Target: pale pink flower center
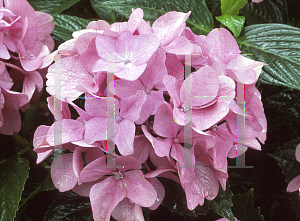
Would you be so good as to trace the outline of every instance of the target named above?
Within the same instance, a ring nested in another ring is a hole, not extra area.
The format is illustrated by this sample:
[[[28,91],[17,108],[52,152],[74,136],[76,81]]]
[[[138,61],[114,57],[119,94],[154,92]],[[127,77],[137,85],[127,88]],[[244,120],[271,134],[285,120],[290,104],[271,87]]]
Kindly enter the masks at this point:
[[[217,125],[213,125],[212,127],[213,131],[217,131],[219,129]]]
[[[123,176],[121,172],[119,171],[117,172],[113,172],[114,176],[115,179],[118,180],[123,178]]]
[[[174,140],[174,143],[179,143],[179,139],[178,138],[174,138],[173,142]]]
[[[119,116],[117,116],[116,118],[116,122],[117,120],[118,122],[122,120],[123,119]]]
[[[30,61],[31,60],[35,59],[35,57],[32,53],[29,57]]]
[[[146,91],[145,92],[148,94],[149,94],[151,90],[148,88],[144,90]]]
[[[182,105],[182,108],[180,110],[183,112],[185,112],[191,109],[186,105]]]

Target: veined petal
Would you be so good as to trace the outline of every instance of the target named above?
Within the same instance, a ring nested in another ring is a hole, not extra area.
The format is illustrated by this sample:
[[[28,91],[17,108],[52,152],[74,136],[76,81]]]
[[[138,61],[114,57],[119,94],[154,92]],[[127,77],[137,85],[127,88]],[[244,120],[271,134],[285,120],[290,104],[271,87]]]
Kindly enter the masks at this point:
[[[134,170],[123,173],[123,177],[122,182],[125,187],[126,191],[126,196],[135,203],[140,205],[144,207],[148,207],[154,204],[157,198],[157,194],[153,186],[145,179],[143,174],[141,170]]]
[[[110,219],[111,214],[113,210],[118,204],[121,200],[123,200],[126,195],[126,189],[123,187],[122,182],[119,181],[114,179],[114,177],[110,177],[108,178],[107,178],[103,181],[92,186],[91,190],[90,191],[90,197],[91,205],[93,213],[93,217],[95,221],[109,221]]]

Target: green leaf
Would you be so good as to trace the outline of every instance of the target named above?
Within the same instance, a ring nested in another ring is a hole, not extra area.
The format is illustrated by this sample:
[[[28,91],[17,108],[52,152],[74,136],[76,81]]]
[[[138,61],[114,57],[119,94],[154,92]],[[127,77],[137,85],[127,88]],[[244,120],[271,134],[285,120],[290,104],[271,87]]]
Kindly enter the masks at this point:
[[[263,221],[264,219],[262,215],[260,213],[260,209],[259,207],[255,209],[253,208],[253,204],[252,199],[254,190],[252,187],[246,194],[242,195],[239,194],[232,197],[233,201],[233,206],[232,210],[235,216],[238,220],[249,221]]]
[[[0,213],[1,221],[13,221],[17,211],[26,180],[28,176],[29,172],[29,164],[27,159],[21,158],[13,154],[4,164],[1,165],[0,170],[0,200],[1,204]]]
[[[281,90],[269,96],[265,99],[263,100],[264,106],[269,107],[271,107],[275,109],[280,110],[286,114],[287,114],[293,117],[293,121],[297,120],[297,117],[299,120],[300,114],[300,91],[295,90],[287,88],[280,88]]]
[[[52,204],[45,215],[44,221],[63,221],[84,220],[93,220],[91,219],[92,215],[92,212],[89,198],[80,196],[78,194],[71,192],[73,191],[67,191],[69,192],[60,193],[60,194],[57,198]]]
[[[146,1],[142,0],[113,0],[109,1],[104,1],[97,6],[101,7],[105,7],[115,11],[127,17],[128,18],[132,12],[132,8],[139,8],[143,9],[144,13],[144,19],[151,22],[155,21],[157,18],[170,11],[178,11],[188,13],[186,12],[192,11],[192,12],[187,21],[187,25],[192,29],[194,33],[199,34],[208,34],[213,28],[213,20],[211,14],[204,3],[202,1],[192,0],[186,0],[162,1],[150,0]]]
[[[102,0],[90,0],[90,3],[92,7],[97,14],[101,19],[106,21],[110,23],[115,23],[115,22],[124,20],[124,16],[123,16],[116,12],[111,9],[103,7],[95,6],[100,4],[104,1]]]
[[[207,199],[205,203],[208,203],[208,208],[212,209],[219,215],[231,221],[235,221],[234,215],[233,214],[231,208],[233,206],[232,199],[233,194],[229,188],[229,185],[227,185],[226,191],[223,191],[223,190],[220,185],[219,190],[217,197],[213,200],[210,201],[208,200]]]
[[[300,142],[300,137],[289,142],[282,146],[278,147],[278,150],[273,154],[267,154],[276,160],[278,164],[282,169],[282,173],[287,177],[286,181],[289,182],[294,178],[300,174],[300,164],[295,158],[295,150],[297,146]]]
[[[89,21],[85,19],[74,16],[67,15],[61,14],[54,14],[53,17],[55,25],[55,27],[52,33],[53,34],[62,39],[66,41],[70,39],[72,39],[72,34],[74,31],[78,31],[86,28],[89,23]]]
[[[253,59],[269,64],[264,67],[259,79],[261,83],[281,86],[288,87],[293,89],[300,90],[300,48],[300,29],[288,25],[280,24],[262,24],[258,25],[252,25],[244,28],[240,37],[236,39],[243,53],[253,54]]]
[[[35,121],[38,117],[39,112],[39,108],[41,103],[42,102],[38,101],[33,104],[30,105],[34,108],[26,111],[23,118],[21,128],[22,134],[25,138],[29,133],[29,132],[35,129],[35,127],[34,129],[35,124],[31,122],[35,122]]]
[[[240,35],[243,25],[244,27],[245,18],[244,16],[230,15],[226,14],[215,18],[227,27],[232,31],[235,37],[238,37]]]
[[[247,3],[247,0],[221,0],[221,10],[223,15],[226,14],[233,15],[237,15],[239,14],[239,10],[244,7]]]
[[[206,215],[208,209],[213,209],[217,214],[230,220],[235,220],[232,211],[231,212],[232,201],[231,199],[232,193],[228,187],[224,192],[220,185],[218,196],[215,199],[210,201],[206,199],[203,206],[197,206],[194,210],[190,211],[187,207],[187,203],[185,193],[180,184],[174,182],[174,181],[164,178],[159,177],[160,182],[164,185],[165,189],[165,197],[162,203],[162,205],[166,206],[171,212],[175,212],[181,215],[186,216],[197,217],[200,215]]]
[[[56,189],[56,188],[53,183],[51,176],[51,173],[48,173],[44,179],[41,185],[41,189],[44,191],[47,191]]]
[[[30,5],[37,11],[40,11],[51,14],[58,14],[69,8],[81,0],[29,0]]]
[[[240,13],[245,16],[247,25],[257,24],[268,23],[283,23],[286,13],[285,8],[282,7],[282,6],[275,2],[270,0],[264,0],[264,1],[258,4],[249,3],[244,7],[241,9]]]
[[[212,16],[216,15],[220,15],[221,13],[221,1],[219,0],[206,0],[206,4],[212,15]]]

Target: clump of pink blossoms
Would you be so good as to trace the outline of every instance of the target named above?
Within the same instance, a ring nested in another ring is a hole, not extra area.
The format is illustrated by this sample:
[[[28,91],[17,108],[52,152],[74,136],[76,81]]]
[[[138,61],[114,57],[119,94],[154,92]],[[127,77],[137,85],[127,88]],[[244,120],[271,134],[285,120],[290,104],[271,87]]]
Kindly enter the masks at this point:
[[[41,12],[35,11],[26,0],[4,0],[4,6],[2,0],[0,2],[0,134],[11,135],[20,131],[21,127],[21,119],[19,109],[25,111],[30,107],[30,103],[36,102],[40,97],[42,93],[43,85],[47,67],[52,63],[54,57],[50,53],[54,48],[54,42],[50,35],[54,27],[53,18],[48,14]],[[23,86],[19,85],[23,82]]]
[[[197,36],[185,25],[186,20],[191,13],[169,12],[157,19],[152,26],[143,19],[143,11],[139,8],[133,10],[128,22],[109,24],[103,20],[91,22],[84,31],[73,32],[73,38],[59,46],[58,51],[63,58],[49,67],[47,77],[47,90],[52,96],[47,99],[50,110],[54,114],[54,103],[61,99],[61,115],[54,115],[57,120],[52,126],[41,126],[36,130],[34,138],[34,149],[38,156],[37,164],[42,161],[58,148],[68,149],[68,153],[60,155],[53,161],[51,172],[53,183],[62,192],[71,190],[83,196],[89,196],[95,221],[109,220],[111,215],[117,220],[144,220],[141,207],[148,207],[153,210],[159,206],[165,195],[165,189],[157,177],[172,179],[181,185],[186,194],[188,208],[192,210],[217,196],[220,183],[222,188],[226,190],[227,170],[227,157],[233,158],[244,153],[247,148],[261,149],[260,142],[265,143],[267,124],[260,94],[255,85],[264,63],[246,58],[242,55],[234,38],[225,28],[214,29],[206,36]],[[242,144],[237,142],[236,121],[238,115],[245,116],[245,123],[237,127],[245,129],[245,149],[241,148]],[[245,112],[241,109],[237,100],[237,84],[245,87]],[[192,65],[196,70],[184,79],[184,62],[191,55]],[[82,94],[86,95],[84,107],[77,106],[74,102]],[[61,124],[61,141],[57,141],[55,129],[56,124]],[[74,108],[80,117],[71,120],[70,107]],[[142,163],[147,167],[147,174],[141,171]],[[57,78],[61,87],[59,94],[57,88]],[[188,135],[184,133],[190,124],[190,131]],[[150,168],[147,164],[150,160],[154,168]],[[187,142],[192,148],[184,147]],[[115,144],[118,152],[113,153]]]

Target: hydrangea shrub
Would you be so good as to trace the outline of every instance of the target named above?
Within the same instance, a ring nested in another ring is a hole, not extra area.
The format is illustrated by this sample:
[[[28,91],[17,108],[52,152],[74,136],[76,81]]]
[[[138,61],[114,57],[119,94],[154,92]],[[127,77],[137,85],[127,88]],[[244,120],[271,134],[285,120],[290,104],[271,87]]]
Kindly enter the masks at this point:
[[[86,29],[72,33],[74,38],[60,45],[55,54],[63,57],[48,68],[46,90],[52,96],[48,98],[49,108],[57,120],[52,126],[41,126],[37,128],[34,138],[34,150],[38,156],[37,163],[43,161],[57,148],[69,149],[70,153],[60,155],[52,162],[51,175],[54,184],[61,192],[72,190],[81,195],[90,197],[94,221],[110,220],[111,215],[117,220],[144,220],[141,207],[148,207],[154,211],[163,200],[165,195],[165,188],[156,177],[165,177],[179,183],[185,191],[188,209],[193,210],[198,205],[203,205],[205,199],[212,200],[218,195],[219,185],[226,191],[227,169],[227,157],[233,158],[245,152],[247,148],[262,149],[256,138],[265,143],[267,124],[260,94],[255,85],[264,64],[244,57],[230,32],[222,28],[212,30],[207,36],[194,34],[185,24],[186,20],[191,13],[169,12],[159,18],[151,25],[143,19],[143,9],[133,9],[128,21],[109,24],[102,20],[90,22]],[[236,120],[238,115],[245,116],[245,150],[241,150],[243,144],[237,143]],[[245,88],[244,113],[239,106],[237,96],[237,84],[243,84]],[[191,66],[196,70],[187,77],[183,67],[189,55],[192,61]],[[185,130],[191,124],[190,144],[193,148],[185,148],[186,136]],[[61,142],[55,142],[55,124],[61,124]],[[147,166],[147,173],[143,174],[141,164],[147,165],[148,156],[156,169],[152,170]],[[61,116],[55,115],[54,105],[58,98],[62,106]],[[83,94],[85,98],[84,108],[79,107],[73,102]],[[71,119],[69,106],[73,107],[80,116],[76,119]],[[61,91],[57,91],[57,74],[61,75]],[[109,113],[109,105],[113,105],[113,113]],[[114,74],[113,80],[109,81],[111,74]],[[191,96],[186,96],[188,89]],[[186,162],[188,157],[192,162]],[[81,153],[85,153],[84,160]]]

